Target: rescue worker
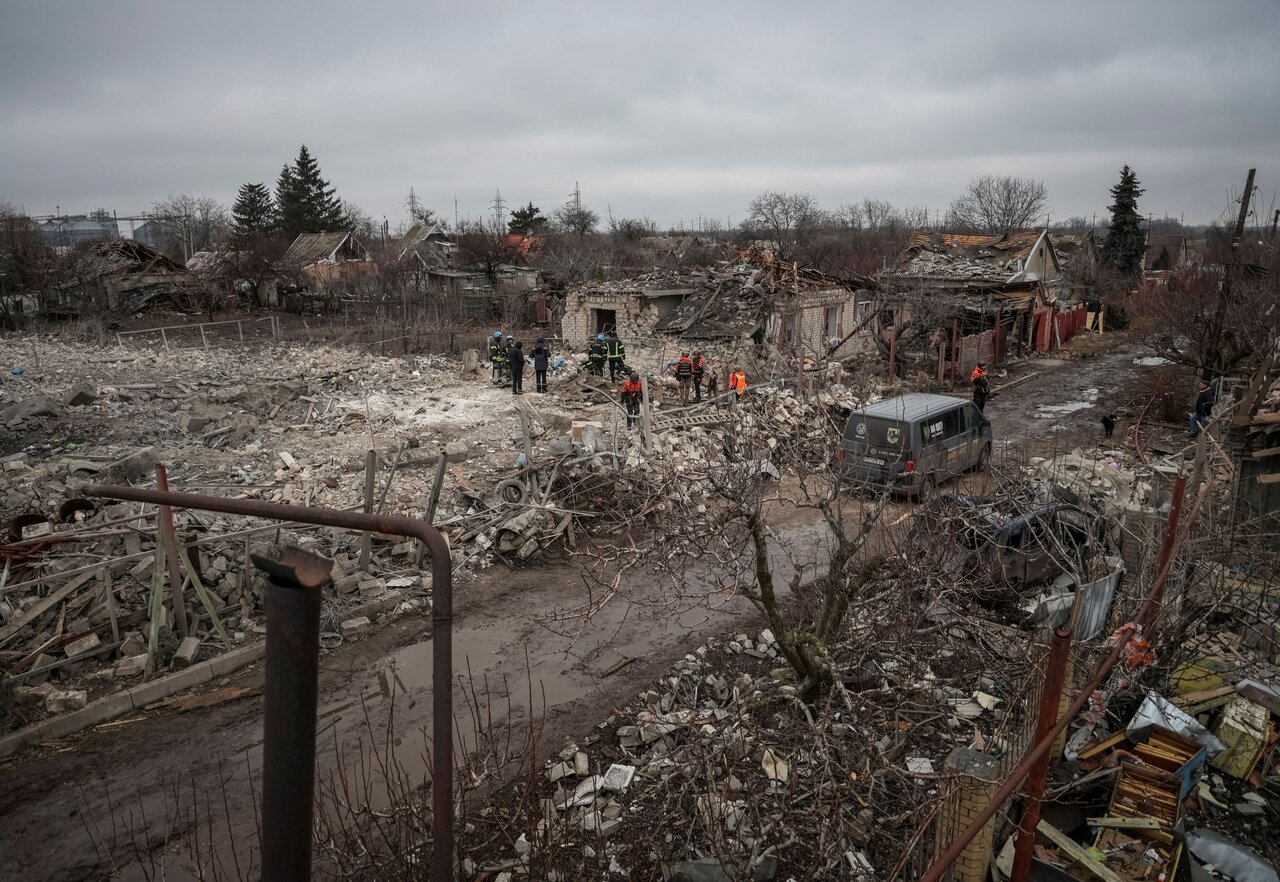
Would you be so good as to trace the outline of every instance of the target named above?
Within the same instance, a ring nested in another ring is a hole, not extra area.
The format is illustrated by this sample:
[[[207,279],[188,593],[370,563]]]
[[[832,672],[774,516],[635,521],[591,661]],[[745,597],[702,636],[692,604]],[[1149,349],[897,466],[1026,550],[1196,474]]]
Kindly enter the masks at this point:
[[[638,373],[633,371],[621,387],[620,400],[627,413],[627,428],[632,429],[635,419],[641,414],[642,394],[642,386]]]
[[[1193,439],[1197,437],[1200,431],[1209,421],[1216,402],[1216,396],[1209,382],[1202,380],[1200,384],[1199,391],[1194,410],[1190,415],[1189,426],[1189,438]]]
[[[741,399],[745,396],[748,386],[746,374],[739,368],[735,368],[731,373],[728,380],[728,389],[735,394],[731,399],[731,404]]]
[[[982,413],[990,393],[989,377],[985,361],[979,361],[971,375],[971,383],[973,387],[973,402]]]
[[[625,364],[625,345],[612,331],[607,338],[606,352],[610,371],[610,382],[616,382],[618,373],[626,376],[627,372]]]
[[[673,367],[674,374],[679,384],[679,394],[681,406],[688,405],[693,372],[693,364],[688,351],[683,351]]]
[[[515,342],[513,346],[508,353],[512,384],[513,395],[522,394],[522,383],[525,364],[525,356],[522,342]]]
[[[499,384],[505,379],[502,375],[502,364],[504,360],[505,352],[502,341],[502,331],[495,331],[488,343],[488,354],[492,367],[492,383]]]
[[[591,343],[588,350],[588,360],[590,372],[597,376],[603,377],[603,368],[607,358],[606,337],[602,332]]]
[[[692,355],[692,373],[693,385],[695,396],[695,403],[700,403],[702,400],[702,384],[705,373],[705,359],[699,351],[694,351]]]
[[[547,373],[551,351],[545,346],[545,338],[540,336],[536,339],[535,346],[530,353],[533,363],[536,392],[542,394],[547,393]]]

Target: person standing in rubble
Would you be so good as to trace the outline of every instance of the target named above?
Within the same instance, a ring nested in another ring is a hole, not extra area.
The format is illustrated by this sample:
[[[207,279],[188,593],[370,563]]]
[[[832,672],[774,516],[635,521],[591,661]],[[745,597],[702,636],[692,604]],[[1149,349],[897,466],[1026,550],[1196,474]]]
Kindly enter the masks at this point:
[[[505,350],[502,340],[502,332],[500,330],[494,332],[488,343],[488,353],[492,368],[492,382],[499,385],[505,381],[502,366],[505,360]]]
[[[979,361],[971,375],[971,382],[973,389],[973,402],[980,412],[984,411],[985,405],[990,393],[989,377],[985,361]]]
[[[632,429],[636,418],[640,415],[643,395],[641,382],[638,373],[633,371],[621,387],[620,400],[627,414],[627,428]]]
[[[735,367],[731,373],[728,380],[728,388],[733,394],[730,400],[733,404],[740,400],[745,396],[748,386],[747,378],[745,372],[740,369]]]
[[[607,357],[606,336],[601,333],[590,343],[588,351],[588,361],[590,373],[603,378],[603,369]]]
[[[611,332],[608,337],[606,343],[607,358],[609,366],[611,382],[616,382],[619,374],[626,376],[627,372],[625,364],[625,344],[617,337],[616,333]]]
[[[545,346],[545,337],[539,336],[535,342],[535,347],[531,350],[531,355],[535,377],[535,388],[537,393],[544,394],[548,391],[547,386],[547,374],[550,356],[550,350]]]
[[[679,399],[682,407],[688,406],[693,373],[693,363],[688,351],[682,351],[680,356],[674,364],[673,371],[679,385]]]
[[[705,360],[700,351],[694,351],[692,355],[692,378],[696,404],[702,402],[702,384],[705,373]]]
[[[523,394],[522,383],[525,364],[525,358],[522,342],[515,342],[514,346],[509,351],[509,365],[511,373],[513,395]]]
[[[1202,379],[1194,409],[1190,416],[1189,425],[1189,439],[1195,439],[1201,430],[1210,420],[1216,401],[1216,395],[1210,383]]]

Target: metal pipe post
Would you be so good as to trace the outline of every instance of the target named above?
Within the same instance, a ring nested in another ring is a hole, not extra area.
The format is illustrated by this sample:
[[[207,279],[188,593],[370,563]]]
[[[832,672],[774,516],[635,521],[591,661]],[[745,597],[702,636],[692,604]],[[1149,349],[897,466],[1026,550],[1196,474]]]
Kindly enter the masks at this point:
[[[432,879],[442,882],[454,879],[452,775],[453,765],[452,723],[452,566],[447,539],[440,531],[427,522],[393,515],[380,515],[184,493],[171,493],[119,485],[92,485],[83,490],[86,497],[118,499],[271,519],[386,533],[420,539],[430,551],[432,562],[433,607],[432,612],[433,665],[432,669],[434,762],[432,778],[433,834]]]
[[[302,580],[273,572],[266,593],[267,632],[265,658],[263,762],[263,814],[262,855],[263,879],[306,882],[311,878],[320,616],[322,594],[319,585],[306,585]]]
[[[1028,882],[1035,838],[1035,832],[1040,819],[1041,809],[1050,763],[1049,751],[1045,751],[1030,768],[1024,792],[1024,804],[1011,875],[1012,882]],[[1064,687],[1071,644],[1070,629],[1058,628],[1052,636],[1046,661],[1045,675],[1034,738],[1036,743],[1045,739],[1054,728],[1058,720],[1059,706]]]

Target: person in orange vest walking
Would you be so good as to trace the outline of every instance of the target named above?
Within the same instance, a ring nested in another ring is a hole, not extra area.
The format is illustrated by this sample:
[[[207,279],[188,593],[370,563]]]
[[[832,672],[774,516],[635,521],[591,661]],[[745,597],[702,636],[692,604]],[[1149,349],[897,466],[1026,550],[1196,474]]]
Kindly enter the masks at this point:
[[[990,388],[988,372],[984,361],[979,361],[971,375],[971,383],[973,387],[973,401],[981,413],[984,409],[990,393]]]
[[[746,374],[739,368],[735,368],[731,373],[728,380],[728,389],[734,393],[734,397],[730,399],[732,403],[743,398],[747,392],[748,384]]]
[[[674,365],[673,372],[679,384],[679,395],[681,406],[687,406],[689,402],[690,392],[694,367],[688,351],[683,351]]]
[[[637,372],[632,372],[627,380],[623,383],[620,393],[620,400],[627,414],[627,428],[631,429],[637,416],[641,414],[642,392],[642,385]]]

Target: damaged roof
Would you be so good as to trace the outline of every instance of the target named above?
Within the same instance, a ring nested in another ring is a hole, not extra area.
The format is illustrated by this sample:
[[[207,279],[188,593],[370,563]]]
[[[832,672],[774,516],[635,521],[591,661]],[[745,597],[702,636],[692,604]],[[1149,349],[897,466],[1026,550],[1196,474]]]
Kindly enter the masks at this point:
[[[112,241],[88,243],[76,270],[95,272],[100,275],[182,274],[187,272],[186,268],[155,249],[132,239],[117,239]]]
[[[352,259],[369,260],[369,251],[349,232],[340,232],[301,233],[290,246],[283,259],[287,263],[291,263],[306,266],[322,262],[339,262],[338,252],[345,246],[361,256]]]
[[[920,279],[1005,282],[1020,281],[1019,276],[1043,239],[1049,247],[1054,266],[1058,267],[1059,262],[1047,230],[1024,230],[1007,232],[996,236],[946,233],[916,230],[903,254],[895,275]]]
[[[749,249],[741,253],[737,263],[725,266],[723,270],[710,272],[698,290],[684,300],[674,311],[655,326],[656,331],[679,334],[693,338],[716,338],[745,336],[756,332],[765,316],[767,304],[803,293],[842,288],[851,292],[858,290],[880,290],[880,284],[872,279],[856,275],[839,278],[808,267],[780,262],[770,253]]]

